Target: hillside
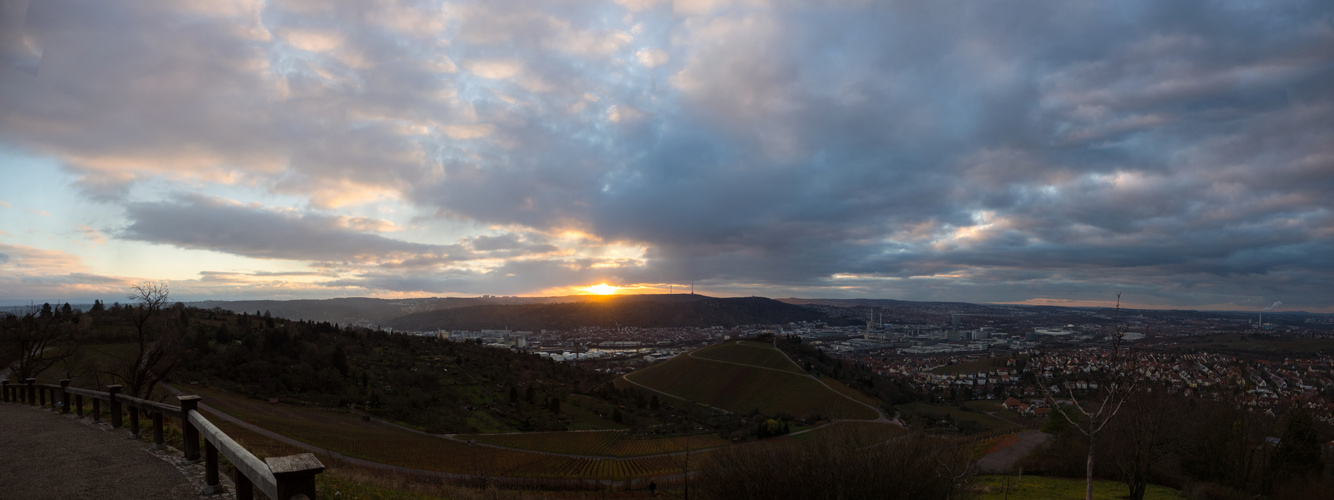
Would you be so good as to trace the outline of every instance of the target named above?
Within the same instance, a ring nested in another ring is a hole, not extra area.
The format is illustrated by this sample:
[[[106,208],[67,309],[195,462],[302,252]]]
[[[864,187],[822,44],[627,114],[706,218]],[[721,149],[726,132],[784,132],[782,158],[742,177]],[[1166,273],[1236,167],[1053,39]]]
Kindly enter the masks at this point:
[[[814,415],[846,419],[874,419],[878,416],[873,409],[851,400],[817,381],[768,344],[745,341],[732,341],[691,352],[624,376],[629,382],[680,398],[739,413],[757,410],[765,414],[787,413],[798,418]]]
[[[680,327],[734,326],[752,324],[781,324],[804,321],[825,321],[827,317],[818,311],[765,298],[716,298],[699,295],[676,294],[672,295],[637,295],[610,297],[593,297],[577,302],[548,304],[486,305],[429,311],[411,314],[386,322],[385,326],[401,330],[470,330],[507,328],[517,330],[568,329],[591,326]]]
[[[201,301],[188,303],[188,305],[205,309],[219,308],[239,313],[269,312],[276,317],[368,326],[382,324],[387,321],[409,314],[427,311],[485,305],[497,305],[565,302],[576,300],[572,297],[505,297],[459,298],[382,299],[358,297],[347,298],[292,300]]]

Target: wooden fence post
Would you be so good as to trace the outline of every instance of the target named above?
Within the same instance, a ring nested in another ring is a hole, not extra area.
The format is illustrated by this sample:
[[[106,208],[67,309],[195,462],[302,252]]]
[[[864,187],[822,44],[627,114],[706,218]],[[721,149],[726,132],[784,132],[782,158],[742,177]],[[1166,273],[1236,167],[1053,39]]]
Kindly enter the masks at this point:
[[[68,391],[68,387],[71,382],[69,379],[64,379],[59,381],[61,388],[61,392],[62,396],[61,400],[62,404],[62,408],[61,413],[68,414],[70,410],[70,394]]]
[[[196,462],[200,460],[199,437],[199,431],[189,419],[190,411],[197,411],[197,406],[202,397],[197,395],[177,396],[180,403],[184,445],[184,459],[191,462]]]
[[[310,500],[317,500],[314,477],[325,469],[324,465],[311,453],[279,457],[268,457],[265,461],[276,478],[277,486],[277,498],[285,500],[290,499],[299,494],[303,494]]]
[[[121,408],[121,404],[117,397],[123,387],[122,385],[110,385],[106,387],[109,396],[109,407],[111,415],[111,424],[113,428],[119,428],[123,425]]]
[[[77,415],[80,419],[84,417],[84,407],[83,398],[82,394],[76,394],[75,398],[76,404],[76,409]]]
[[[46,396],[47,392],[47,388],[43,387],[37,388],[38,395],[39,407],[45,407],[47,398]]]
[[[3,389],[0,389],[0,393],[2,393],[3,402],[10,403],[10,394],[9,381],[7,378],[0,382],[0,386]]]
[[[25,403],[32,405],[36,404],[35,384],[36,378],[26,378],[25,381],[27,390],[26,395]]]
[[[140,428],[139,409],[131,405],[127,408],[130,419],[130,423],[131,439],[138,439],[140,436]]]
[[[153,429],[154,449],[161,449],[164,445],[163,420],[163,414],[161,411],[157,411],[152,414]]]
[[[236,499],[239,500],[253,500],[253,482],[241,472],[242,471],[238,468],[235,475]]]
[[[205,439],[204,443],[205,449],[204,457],[205,461],[205,482],[204,495],[210,495],[222,492],[224,488],[220,485],[218,467],[219,467],[218,450],[213,443]]]
[[[101,416],[101,399],[94,397],[92,399],[92,415],[94,422],[100,422]]]

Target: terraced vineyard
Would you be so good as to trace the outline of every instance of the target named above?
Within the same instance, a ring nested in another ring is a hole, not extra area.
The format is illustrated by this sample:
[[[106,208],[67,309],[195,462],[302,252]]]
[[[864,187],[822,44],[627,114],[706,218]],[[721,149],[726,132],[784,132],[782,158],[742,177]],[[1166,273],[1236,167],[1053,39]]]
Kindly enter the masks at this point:
[[[684,437],[641,439],[632,438],[624,431],[607,431],[603,432],[558,432],[503,434],[488,434],[460,436],[460,439],[471,439],[484,443],[513,448],[564,454],[601,456],[622,458],[681,452],[687,449],[694,450],[724,446],[730,443],[713,433]]]
[[[609,451],[608,456],[632,457],[620,459],[577,458],[481,446],[471,446],[464,442],[428,436],[374,422],[363,422],[360,418],[341,412],[266,403],[215,390],[193,387],[192,391],[204,396],[204,402],[218,410],[282,435],[349,456],[399,466],[450,473],[523,477],[619,479],[680,473],[680,459],[670,456],[641,456],[647,454],[664,452],[653,450],[643,453],[648,447],[672,445],[669,440],[645,440],[637,445],[631,439],[619,439],[620,432],[535,433],[507,436],[539,436],[536,440],[546,439],[549,447],[592,448],[594,444],[559,444],[565,441],[576,443],[583,439],[605,439],[610,435],[613,439],[603,447]],[[702,447],[707,438],[696,436],[691,438],[691,448]],[[722,441],[714,436],[711,442]],[[692,464],[698,459],[692,454]]]
[[[622,479],[681,473],[683,457],[676,454],[689,448],[692,463],[730,443],[713,433],[686,437],[636,439],[623,430],[469,435],[457,440],[436,437],[380,423],[364,421],[346,412],[280,404],[272,404],[202,387],[190,387],[203,396],[205,403],[224,413],[297,440],[349,456],[392,465],[450,473],[539,478]],[[768,414],[786,412],[799,417],[815,414],[837,418],[875,419],[875,411],[843,396],[845,386],[832,391],[809,376],[768,344],[730,342],[678,357],[629,375],[629,379],[667,393],[738,412],[756,408]],[[469,445],[471,439],[482,445]]]
[[[694,357],[768,368],[800,374],[806,374],[801,368],[792,362],[779,351],[766,344],[747,341],[736,341],[709,347],[693,352]]]
[[[898,425],[890,423],[864,422],[840,422],[813,429],[808,432],[793,436],[792,439],[803,440],[810,440],[821,439],[832,434],[843,432],[866,436],[876,441],[884,441],[907,434],[908,430]]]
[[[874,419],[878,416],[873,409],[846,398],[799,371],[775,368],[778,364],[774,357],[794,368],[776,349],[757,343],[741,345],[733,342],[707,348],[663,362],[624,376],[626,380],[681,398],[692,400],[734,412],[742,413],[755,409],[767,414],[785,412],[798,417],[813,415],[849,419]],[[764,364],[750,364],[754,359]]]

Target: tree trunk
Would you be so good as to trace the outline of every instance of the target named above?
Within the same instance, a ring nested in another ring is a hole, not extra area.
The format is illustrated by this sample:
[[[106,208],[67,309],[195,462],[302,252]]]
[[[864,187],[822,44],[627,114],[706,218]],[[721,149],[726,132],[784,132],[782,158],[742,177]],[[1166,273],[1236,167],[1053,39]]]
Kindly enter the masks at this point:
[[[1131,492],[1130,496],[1131,500],[1143,500],[1146,493],[1147,481],[1139,481],[1131,487]]]
[[[1093,500],[1092,492],[1094,453],[1094,446],[1091,438],[1090,441],[1086,464],[1086,493],[1085,500]]]

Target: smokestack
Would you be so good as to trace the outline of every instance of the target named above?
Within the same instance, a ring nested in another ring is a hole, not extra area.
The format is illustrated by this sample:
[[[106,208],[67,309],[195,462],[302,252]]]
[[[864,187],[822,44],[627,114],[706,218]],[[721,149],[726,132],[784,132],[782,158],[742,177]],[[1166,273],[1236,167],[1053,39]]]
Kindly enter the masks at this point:
[[[1272,310],[1277,307],[1283,305],[1281,301],[1276,301],[1268,307],[1264,308],[1260,313],[1259,317],[1260,321],[1260,327],[1263,328],[1263,312]]]

